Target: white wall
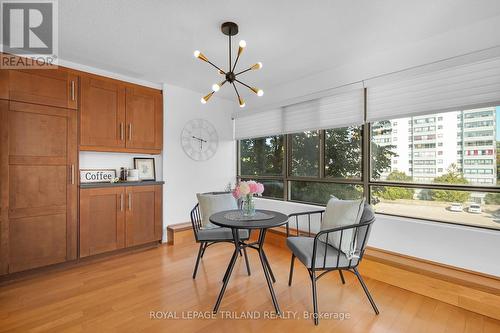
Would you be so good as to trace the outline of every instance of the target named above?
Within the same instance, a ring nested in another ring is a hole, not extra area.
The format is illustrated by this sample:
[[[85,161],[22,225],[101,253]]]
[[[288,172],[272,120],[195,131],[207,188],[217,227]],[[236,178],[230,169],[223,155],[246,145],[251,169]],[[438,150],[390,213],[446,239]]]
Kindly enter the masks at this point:
[[[233,127],[231,117],[234,104],[213,96],[205,106],[200,103],[200,93],[170,85],[164,85],[164,140],[163,163],[163,176],[166,183],[164,187],[164,227],[170,224],[181,223],[190,221],[189,213],[196,203],[196,193],[201,192],[224,190],[228,182],[234,183],[236,171],[236,159],[235,144],[233,140]],[[191,119],[206,119],[216,128],[219,138],[219,144],[216,154],[207,161],[194,161],[187,156],[182,149],[180,141],[181,132],[186,123]]]
[[[496,276],[500,276],[500,265],[498,259],[500,251],[500,232],[491,230],[410,219],[377,214],[368,245],[378,248],[466,269]],[[260,209],[273,209],[287,214],[321,208],[317,206],[311,205],[258,198],[255,205]]]

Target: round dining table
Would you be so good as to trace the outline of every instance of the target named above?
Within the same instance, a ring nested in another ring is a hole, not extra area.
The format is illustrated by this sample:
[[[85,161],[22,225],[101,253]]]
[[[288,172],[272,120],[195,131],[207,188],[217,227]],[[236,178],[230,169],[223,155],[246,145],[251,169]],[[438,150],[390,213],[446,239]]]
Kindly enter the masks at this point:
[[[279,212],[267,210],[257,210],[255,216],[251,217],[244,217],[240,210],[231,210],[229,211],[221,211],[210,216],[210,222],[220,227],[231,229],[234,241],[235,249],[230,260],[223,279],[223,284],[212,312],[217,313],[229,281],[239,253],[246,248],[250,248],[255,249],[258,253],[276,313],[281,314],[279,306],[272,284],[276,281],[267,257],[264,251],[264,243],[266,234],[268,229],[281,226],[288,222],[288,216]],[[259,235],[258,240],[253,242],[247,241],[247,243],[241,240],[239,230],[259,230]]]

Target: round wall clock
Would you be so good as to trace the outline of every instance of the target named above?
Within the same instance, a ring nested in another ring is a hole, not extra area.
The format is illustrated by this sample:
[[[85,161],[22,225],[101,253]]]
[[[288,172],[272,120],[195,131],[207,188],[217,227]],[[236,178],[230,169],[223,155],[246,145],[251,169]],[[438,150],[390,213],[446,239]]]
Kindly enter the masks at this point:
[[[187,156],[196,161],[204,161],[209,159],[215,155],[218,147],[218,135],[214,126],[209,122],[203,119],[193,119],[186,124],[183,129],[181,135],[181,145]]]

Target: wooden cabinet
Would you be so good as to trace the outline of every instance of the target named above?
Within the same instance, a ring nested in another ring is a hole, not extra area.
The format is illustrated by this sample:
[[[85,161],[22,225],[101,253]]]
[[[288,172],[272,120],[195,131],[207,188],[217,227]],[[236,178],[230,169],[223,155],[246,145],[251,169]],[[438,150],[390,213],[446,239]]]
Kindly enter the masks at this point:
[[[159,241],[162,237],[162,185],[142,185],[140,186],[125,186],[94,188],[81,188],[80,193],[80,257],[84,257],[123,248]]]
[[[107,188],[81,189],[80,193],[80,257],[84,257],[123,248],[125,245],[125,232],[124,228],[125,222],[125,187],[111,187]]]
[[[126,246],[134,246],[154,241],[162,238],[162,195],[161,186],[136,186],[134,187],[127,187],[126,192],[128,201],[126,215]]]
[[[94,151],[160,153],[162,149],[163,133],[163,107],[161,91],[129,84],[119,81],[88,74],[81,74],[81,90],[80,139],[80,149]]]
[[[34,69],[30,70],[2,70],[0,76],[0,98],[8,99],[12,101],[16,101],[63,108],[77,109],[78,105],[78,76],[64,69]]]
[[[128,87],[126,94],[126,118],[128,129],[126,147],[132,149],[155,149],[162,150],[163,122],[162,95],[155,91],[149,89],[134,87]]]
[[[125,87],[116,81],[88,75],[81,78],[81,106],[80,129],[81,132],[80,141],[81,146],[92,146],[99,150],[99,147],[110,148],[121,148],[125,147]]]
[[[1,115],[2,140],[0,173],[2,206],[1,219],[1,246],[2,273],[11,273],[61,262],[77,258],[77,187],[76,183],[77,155],[77,118],[75,110],[12,101],[2,102]]]

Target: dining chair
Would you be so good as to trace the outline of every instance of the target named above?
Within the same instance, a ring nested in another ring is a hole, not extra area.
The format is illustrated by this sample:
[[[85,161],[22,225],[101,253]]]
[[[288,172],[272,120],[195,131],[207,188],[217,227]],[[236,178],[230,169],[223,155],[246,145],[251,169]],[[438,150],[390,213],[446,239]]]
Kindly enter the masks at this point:
[[[357,268],[363,258],[369,236],[375,217],[374,213],[370,205],[365,203],[359,224],[353,224],[329,229],[321,230],[314,235],[311,231],[311,221],[323,221],[325,210],[320,210],[290,214],[289,217],[289,222],[286,226],[287,238],[287,245],[292,253],[288,286],[292,285],[295,258],[297,257],[307,269],[311,280],[314,316],[314,324],[318,325],[319,321],[317,295],[317,280],[329,272],[338,270],[342,284],[346,283],[342,272],[351,272],[356,276],[362,287],[376,315],[378,315],[379,311],[366,285]],[[339,244],[343,244],[342,241],[348,239],[347,232],[352,236],[351,243],[353,251],[348,255],[331,245],[329,240],[340,239]],[[295,228],[291,229],[288,224],[295,222]],[[304,229],[304,225],[307,220],[307,231]],[[300,220],[303,222],[302,228],[299,224]]]
[[[200,207],[200,203],[198,202],[191,211],[190,215],[192,226],[196,242],[200,244],[192,278],[195,279],[200,261],[203,257],[205,252],[208,247],[214,244],[226,242],[235,244],[231,229],[216,226],[212,226],[209,228],[203,226],[202,221],[204,215],[211,215],[217,211],[207,212],[204,213]],[[250,230],[241,229],[238,231],[240,240],[245,241],[250,238]],[[219,196],[231,194],[231,192],[209,192],[205,193],[202,193],[203,196]],[[249,276],[251,274],[246,248],[244,248],[243,251],[247,272]],[[240,252],[240,258],[242,255],[241,250]],[[238,202],[238,206],[242,204]],[[235,199],[231,197],[230,199]]]

